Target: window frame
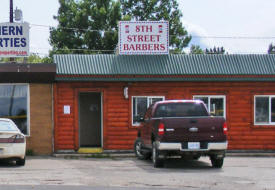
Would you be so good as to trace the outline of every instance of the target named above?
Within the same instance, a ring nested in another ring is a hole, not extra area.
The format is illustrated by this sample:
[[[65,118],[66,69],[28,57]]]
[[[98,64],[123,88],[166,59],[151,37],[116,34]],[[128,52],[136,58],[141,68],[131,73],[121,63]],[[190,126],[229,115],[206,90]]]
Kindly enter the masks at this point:
[[[26,86],[27,90],[27,107],[26,105],[27,113],[27,134],[25,134],[26,137],[30,137],[30,87],[29,83],[4,83],[0,84],[2,86],[15,85],[20,86],[18,85],[25,86]]]
[[[254,109],[254,125],[257,126],[274,126],[275,124],[275,122],[272,122],[271,119],[271,105],[272,107],[271,103],[271,99],[274,98],[275,98],[275,95],[254,95],[254,107],[253,105]],[[268,98],[269,102],[267,103],[269,104],[268,106],[269,116],[268,114],[269,118],[269,119],[268,123],[266,123],[256,122],[256,98],[259,97],[264,97]]]
[[[134,124],[133,118],[134,120],[134,114],[133,116],[134,110],[134,106],[133,102],[134,98],[147,98],[147,108],[145,109],[148,109],[151,104],[150,103],[148,99],[151,98],[162,98],[162,100],[165,100],[165,96],[153,96],[147,95],[149,96],[131,96],[131,125],[135,127],[139,126],[140,124],[139,122],[135,123]]]
[[[196,97],[199,97],[208,98],[208,107],[206,104],[207,109],[210,115],[210,111],[211,107],[210,106],[212,97],[213,98],[222,98],[223,100],[224,113],[223,116],[214,116],[217,117],[224,117],[226,120],[226,110],[227,112],[226,107],[226,95],[193,95],[193,99],[194,101]]]

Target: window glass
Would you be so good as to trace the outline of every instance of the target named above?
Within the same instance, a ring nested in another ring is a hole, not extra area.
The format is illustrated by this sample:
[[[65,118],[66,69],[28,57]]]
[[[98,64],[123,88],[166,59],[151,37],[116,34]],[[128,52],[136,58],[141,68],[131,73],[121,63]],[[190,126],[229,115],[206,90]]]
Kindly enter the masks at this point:
[[[275,97],[272,97],[271,100],[271,122],[275,122]]]
[[[195,97],[194,99],[203,101],[208,109],[208,97]]]
[[[146,111],[144,118],[145,120],[150,118],[152,110],[152,106],[151,106],[147,109],[147,113]]]
[[[161,101],[164,99],[162,98],[149,98],[149,105],[150,105],[156,102]]]
[[[138,123],[139,118],[142,116],[144,116],[147,106],[147,98],[145,97],[134,97],[133,100],[133,123]]]
[[[11,122],[7,121],[0,121],[0,131],[18,131],[18,130]]]
[[[256,111],[255,109],[256,117],[255,115],[256,119],[256,122],[263,123],[269,123],[269,97],[256,97]]]
[[[210,112],[212,115],[219,116],[224,116],[224,105],[223,105],[224,103],[223,98],[210,98]]]
[[[144,117],[146,111],[149,106],[154,103],[158,101],[161,101],[165,99],[162,97],[132,97],[132,108],[133,112],[132,119],[133,119],[132,124],[139,124],[138,121],[140,117]]]
[[[198,99],[203,101],[205,104],[210,114],[214,116],[221,116],[225,117],[225,106],[224,104],[225,100],[225,96],[195,96],[194,99]]]
[[[160,104],[156,109],[156,111],[154,117],[185,117],[204,116],[208,116],[208,113],[205,107],[202,103],[169,103],[167,104]]]
[[[27,85],[0,85],[0,117],[5,118],[9,118],[13,120],[13,121],[21,131],[22,133],[26,134],[28,133],[27,126],[27,112],[28,114],[27,107],[28,87]]]

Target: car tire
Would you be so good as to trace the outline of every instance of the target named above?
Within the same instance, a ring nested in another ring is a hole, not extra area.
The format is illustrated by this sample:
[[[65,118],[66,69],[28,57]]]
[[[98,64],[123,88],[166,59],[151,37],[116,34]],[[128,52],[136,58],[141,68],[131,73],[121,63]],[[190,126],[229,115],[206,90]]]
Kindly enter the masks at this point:
[[[212,165],[212,167],[217,168],[222,168],[223,164],[224,158],[220,158],[212,157],[210,158]]]
[[[21,158],[16,161],[16,165],[20,166],[24,166],[25,164],[25,156],[22,160]]]
[[[163,167],[164,165],[164,160],[159,158],[159,150],[157,148],[156,142],[153,142],[152,152],[152,156],[153,166],[156,168]]]
[[[142,140],[139,138],[137,138],[134,144],[134,151],[137,158],[141,160],[149,159],[151,155],[149,154],[151,153],[146,153],[142,151],[143,145]]]

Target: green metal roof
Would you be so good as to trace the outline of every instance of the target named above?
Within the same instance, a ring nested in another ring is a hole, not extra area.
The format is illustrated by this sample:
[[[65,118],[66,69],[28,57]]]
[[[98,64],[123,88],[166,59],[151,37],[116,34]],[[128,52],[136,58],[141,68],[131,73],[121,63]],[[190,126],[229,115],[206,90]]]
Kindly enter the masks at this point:
[[[85,75],[85,79],[82,80],[88,80],[87,75],[146,75],[191,75],[209,75],[209,77],[216,75],[275,75],[275,55],[195,55],[110,55],[106,54],[94,55],[71,55],[54,55],[54,62],[57,66],[57,80],[65,80],[65,78],[59,75],[72,75],[70,80],[81,78],[81,75]],[[105,80],[111,80],[111,78],[106,78]],[[101,76],[98,80],[103,80]],[[275,80],[270,78],[267,80]],[[214,77],[215,79],[219,80],[218,78]]]

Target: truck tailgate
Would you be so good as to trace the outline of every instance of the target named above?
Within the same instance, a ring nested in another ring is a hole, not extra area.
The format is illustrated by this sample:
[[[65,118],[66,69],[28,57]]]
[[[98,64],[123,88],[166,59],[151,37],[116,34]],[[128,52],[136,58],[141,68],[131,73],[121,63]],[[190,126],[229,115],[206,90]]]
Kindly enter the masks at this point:
[[[171,118],[164,118],[160,121],[163,122],[165,126],[165,133],[162,138],[161,141],[168,142],[200,142],[204,141],[209,142],[219,142],[224,141],[226,140],[226,136],[223,132],[223,125],[225,121],[224,118],[220,117],[212,117],[208,116],[210,117],[193,117]]]

